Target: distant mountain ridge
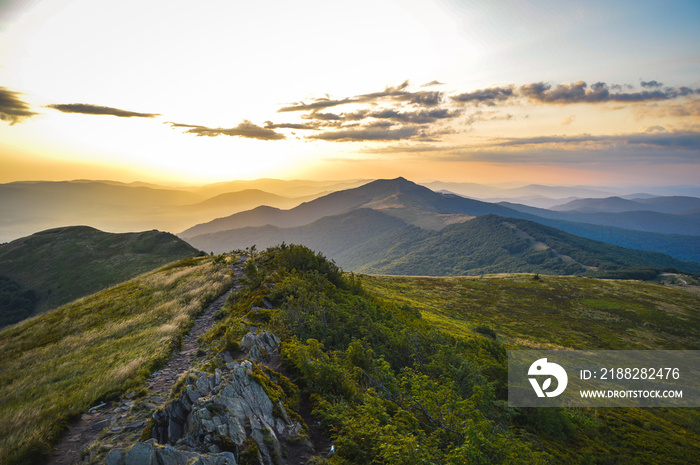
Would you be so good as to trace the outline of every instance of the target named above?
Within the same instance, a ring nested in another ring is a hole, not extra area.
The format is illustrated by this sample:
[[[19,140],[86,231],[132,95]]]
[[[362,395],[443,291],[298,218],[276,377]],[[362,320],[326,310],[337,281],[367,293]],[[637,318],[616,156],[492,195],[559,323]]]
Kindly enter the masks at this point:
[[[200,252],[172,234],[155,231],[135,233],[106,233],[87,226],[74,226],[43,231],[0,246],[0,274],[16,294],[31,292],[36,298],[33,307],[22,306],[18,313],[18,302],[5,292],[7,298],[0,310],[0,326],[13,323],[33,314],[41,313],[83,296],[88,295],[174,261],[195,255]],[[16,286],[12,287],[9,281],[15,282]]]
[[[450,224],[460,223],[477,216],[490,214],[533,221],[590,239],[603,241],[629,248],[670,254],[678,259],[700,261],[700,236],[694,236],[686,227],[694,219],[680,216],[654,212],[625,212],[618,215],[604,212],[595,214],[558,212],[515,204],[494,204],[466,198],[449,193],[434,192],[429,189],[402,178],[389,180],[378,180],[353,189],[336,192],[302,204],[290,210],[262,207],[215,220],[195,226],[183,232],[181,236],[204,250],[222,252],[231,250],[230,245],[241,246],[242,240],[230,241],[224,231],[269,226],[276,228],[297,228],[308,225],[324,217],[342,215],[356,209],[368,208],[401,219],[405,223],[427,230],[438,231]],[[632,220],[636,215],[639,222],[643,222],[650,216],[656,218],[658,228],[665,232],[646,232],[616,227],[624,219]],[[267,227],[256,242],[251,229],[238,232],[254,242],[247,243],[269,244],[274,230]],[[297,231],[274,231],[274,237],[281,238],[285,233],[290,237],[297,237]],[[587,215],[593,215],[590,224],[582,221]],[[595,224],[600,223],[606,218],[609,224]],[[663,224],[667,220],[673,224]]]
[[[610,197],[599,199],[577,199],[567,203],[549,208],[555,211],[574,211],[584,213],[602,212],[611,213],[615,213],[635,211],[648,211],[671,214],[693,214],[696,210],[700,209],[700,198],[683,196],[667,196],[661,197],[627,199],[619,197]]]
[[[335,192],[298,206],[289,210],[283,210],[267,207],[260,207],[192,227],[179,234],[182,238],[193,238],[199,235],[240,228],[269,225],[283,228],[303,226],[326,216],[342,214],[360,208],[371,208],[402,219],[409,224],[424,225],[429,222],[434,224],[433,230],[438,225],[442,227],[456,220],[448,215],[461,215],[455,218],[464,221],[469,216],[476,216],[490,213],[521,218],[530,218],[531,216],[506,207],[466,198],[451,194],[438,193],[400,177],[392,180],[377,180],[356,188]]]

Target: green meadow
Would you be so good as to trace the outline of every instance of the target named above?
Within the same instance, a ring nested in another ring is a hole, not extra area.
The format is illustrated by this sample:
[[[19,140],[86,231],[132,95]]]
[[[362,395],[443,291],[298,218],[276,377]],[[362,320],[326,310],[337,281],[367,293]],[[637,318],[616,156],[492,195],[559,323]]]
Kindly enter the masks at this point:
[[[538,276],[527,274],[487,275],[483,277],[461,277],[439,278],[428,277],[362,276],[362,282],[368,291],[379,297],[420,310],[424,318],[451,334],[466,337],[474,336],[476,326],[488,326],[496,332],[499,340],[512,347],[529,348],[604,349],[700,349],[700,295],[695,287],[686,288],[633,281],[607,280],[578,277]]]

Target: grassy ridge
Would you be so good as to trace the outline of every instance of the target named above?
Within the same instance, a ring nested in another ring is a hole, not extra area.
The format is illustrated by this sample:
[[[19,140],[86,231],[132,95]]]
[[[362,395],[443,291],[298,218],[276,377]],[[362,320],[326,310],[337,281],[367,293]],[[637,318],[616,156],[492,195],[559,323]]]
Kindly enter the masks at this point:
[[[68,421],[99,401],[116,395],[143,382],[153,369],[165,361],[191,324],[195,315],[232,284],[230,273],[225,263],[208,258],[190,258],[147,274],[23,322],[0,332],[0,460],[2,464],[36,463],[49,455]]]
[[[698,349],[700,345],[700,294],[696,288],[675,288],[639,282],[624,282],[572,277],[546,277],[534,280],[532,275],[512,275],[503,277],[469,278],[427,278],[362,276],[362,284],[370,293],[388,301],[420,310],[422,317],[445,332],[464,340],[480,339],[479,333],[486,327],[496,332],[498,339],[511,348],[569,349]],[[577,409],[525,409],[521,423],[527,431],[537,434],[544,450],[554,458],[555,463],[630,464],[636,463],[663,464],[685,464],[700,456],[700,411],[688,408],[581,408]]]
[[[23,288],[22,292],[32,292],[38,300],[33,314],[39,314],[79,298],[96,292],[172,262],[196,255],[198,251],[172,234],[156,231],[117,234],[104,232],[85,226],[74,226],[43,231],[0,246],[0,274],[16,282]],[[9,305],[7,309],[0,305],[0,327],[14,323],[31,315],[30,311],[19,315],[14,312],[16,305]]]

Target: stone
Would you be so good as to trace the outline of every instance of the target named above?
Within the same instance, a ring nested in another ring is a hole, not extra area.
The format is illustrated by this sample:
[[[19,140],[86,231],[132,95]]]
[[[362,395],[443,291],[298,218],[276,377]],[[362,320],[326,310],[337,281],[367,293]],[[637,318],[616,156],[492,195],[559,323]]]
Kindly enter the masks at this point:
[[[254,441],[259,453],[260,465],[283,464],[287,463],[281,442],[291,437],[296,437],[303,432],[303,424],[289,415],[281,399],[272,400],[267,393],[274,383],[256,363],[267,357],[279,354],[280,339],[266,330],[258,333],[249,332],[240,343],[247,351],[248,359],[238,362],[230,361],[223,367],[216,369],[214,374],[195,371],[189,373],[184,379],[184,385],[169,403],[152,413],[153,420],[152,439],[134,446],[125,456],[125,463],[116,465],[176,465],[185,464],[216,465],[235,464],[234,455],[229,452],[221,452],[222,449],[230,450],[242,448],[250,440]],[[300,446],[313,452],[313,447],[308,440]]]
[[[124,461],[124,465],[150,465],[153,463],[152,458],[155,441],[152,439],[143,443],[138,443],[131,448],[126,454]]]
[[[124,465],[125,454],[124,451],[118,449],[114,449],[109,452],[105,458],[105,465]]]

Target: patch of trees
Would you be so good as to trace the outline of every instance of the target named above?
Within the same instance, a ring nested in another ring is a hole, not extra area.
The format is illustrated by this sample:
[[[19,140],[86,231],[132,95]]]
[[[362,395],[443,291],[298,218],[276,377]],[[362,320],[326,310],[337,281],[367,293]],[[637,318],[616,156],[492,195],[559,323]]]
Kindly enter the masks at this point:
[[[31,315],[36,305],[38,298],[35,292],[24,288],[17,282],[5,276],[0,276],[0,327],[11,325],[24,319]]]

